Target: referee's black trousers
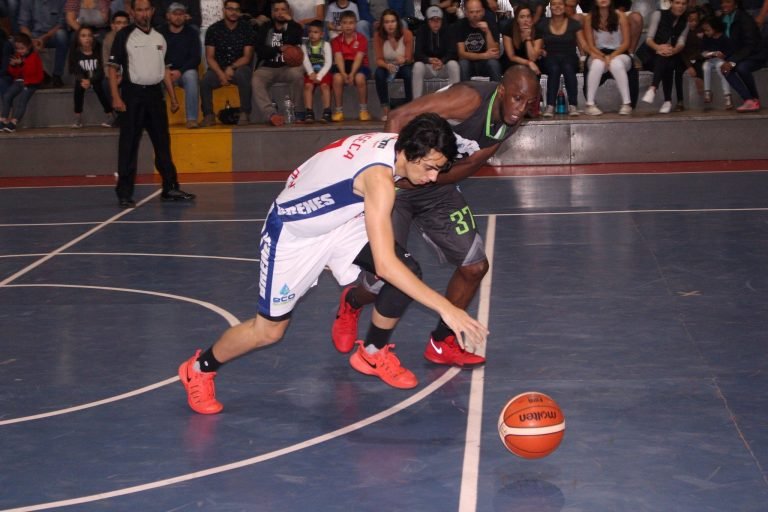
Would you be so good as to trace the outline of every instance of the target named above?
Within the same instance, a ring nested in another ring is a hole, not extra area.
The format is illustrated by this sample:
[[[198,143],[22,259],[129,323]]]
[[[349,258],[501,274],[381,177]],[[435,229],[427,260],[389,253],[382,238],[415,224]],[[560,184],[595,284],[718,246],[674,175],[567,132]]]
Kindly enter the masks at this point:
[[[132,199],[134,190],[140,141],[145,128],[153,145],[155,157],[155,166],[162,177],[164,192],[178,187],[177,172],[171,156],[169,126],[162,84],[151,86],[141,86],[128,83],[122,85],[121,95],[126,107],[125,113],[121,114],[118,154],[118,178],[116,190],[119,199]]]

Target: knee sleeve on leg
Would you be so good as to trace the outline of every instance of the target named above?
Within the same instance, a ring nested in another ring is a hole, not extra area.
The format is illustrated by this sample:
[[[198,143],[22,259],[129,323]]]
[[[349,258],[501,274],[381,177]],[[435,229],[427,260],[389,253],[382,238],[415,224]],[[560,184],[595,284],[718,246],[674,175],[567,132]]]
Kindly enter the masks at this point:
[[[407,295],[388,283],[384,283],[378,295],[375,306],[377,310],[380,314],[389,318],[400,318],[413,300]],[[421,280],[422,275],[420,265],[408,254],[398,254],[402,262]]]

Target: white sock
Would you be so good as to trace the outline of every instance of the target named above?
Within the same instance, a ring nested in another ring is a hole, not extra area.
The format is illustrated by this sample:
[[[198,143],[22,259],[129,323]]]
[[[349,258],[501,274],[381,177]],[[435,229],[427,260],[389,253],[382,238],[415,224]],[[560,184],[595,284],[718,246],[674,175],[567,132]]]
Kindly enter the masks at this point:
[[[364,347],[367,353],[372,355],[378,352],[379,350],[375,345],[371,344]]]

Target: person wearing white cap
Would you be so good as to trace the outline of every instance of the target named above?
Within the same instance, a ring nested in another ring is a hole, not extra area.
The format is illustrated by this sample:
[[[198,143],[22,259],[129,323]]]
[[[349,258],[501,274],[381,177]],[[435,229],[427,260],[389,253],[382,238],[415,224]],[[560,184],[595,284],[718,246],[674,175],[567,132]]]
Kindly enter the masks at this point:
[[[426,11],[427,23],[421,25],[416,32],[413,74],[413,98],[422,97],[424,86],[424,77],[448,79],[451,85],[460,81],[460,70],[456,55],[456,47],[452,43],[448,28],[444,23],[444,12],[439,6],[432,5]]]

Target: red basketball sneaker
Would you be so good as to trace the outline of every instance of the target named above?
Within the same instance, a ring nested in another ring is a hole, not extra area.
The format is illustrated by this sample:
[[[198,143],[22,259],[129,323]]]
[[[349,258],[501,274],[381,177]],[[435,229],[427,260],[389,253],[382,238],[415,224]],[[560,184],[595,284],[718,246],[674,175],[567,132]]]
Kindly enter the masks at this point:
[[[458,343],[454,335],[449,335],[443,340],[435,340],[431,337],[424,353],[424,357],[433,363],[452,366],[469,367],[484,364],[486,360],[484,357],[465,351]]]
[[[346,302],[346,295],[356,286],[348,286],[343,291],[340,299],[340,303],[335,320],[332,327],[332,340],[337,350],[342,353],[347,353],[351,351],[357,338],[357,331],[358,321],[363,308],[355,309]]]
[[[188,403],[192,410],[200,414],[214,414],[218,413],[223,409],[223,405],[215,399],[215,391],[214,378],[217,372],[201,372],[195,369],[194,366],[199,356],[201,351],[197,350],[194,356],[180,365],[178,372],[180,380],[184,386],[188,396]]]
[[[413,388],[418,385],[418,381],[415,375],[411,371],[404,368],[393,351],[395,344],[389,344],[374,354],[370,354],[366,351],[362,340],[355,342],[359,345],[357,351],[351,356],[350,361],[351,366],[360,373],[377,376],[390,386],[401,389],[408,389]]]

